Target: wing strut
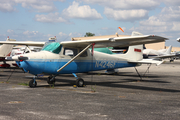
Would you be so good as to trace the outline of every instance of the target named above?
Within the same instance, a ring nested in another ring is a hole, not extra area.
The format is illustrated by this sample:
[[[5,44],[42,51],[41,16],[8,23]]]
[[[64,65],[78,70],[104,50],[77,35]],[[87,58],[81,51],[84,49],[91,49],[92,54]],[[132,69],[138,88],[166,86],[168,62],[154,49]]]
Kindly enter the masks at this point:
[[[72,62],[74,60],[88,49],[92,44],[90,44],[79,53],[69,61],[63,66],[59,69],[56,71],[59,72]]]

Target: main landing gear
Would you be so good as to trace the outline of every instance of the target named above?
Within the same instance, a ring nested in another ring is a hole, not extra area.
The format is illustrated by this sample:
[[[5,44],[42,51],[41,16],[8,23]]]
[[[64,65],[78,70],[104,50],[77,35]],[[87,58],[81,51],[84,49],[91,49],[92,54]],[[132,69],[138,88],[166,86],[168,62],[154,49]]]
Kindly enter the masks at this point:
[[[55,76],[49,76],[47,79],[47,83],[50,85],[54,85],[55,83]]]
[[[84,80],[82,78],[78,78],[76,81],[76,85],[79,87],[83,87],[84,85]]]
[[[74,73],[72,73],[76,79],[76,85],[79,87],[83,87],[84,85],[84,80],[82,78],[78,78],[76,74]]]
[[[76,86],[79,87],[84,87],[84,80],[82,78],[78,78],[74,72],[73,74],[76,79]],[[54,85],[56,81],[55,78],[57,76],[52,76],[52,75],[47,78],[47,83],[50,85]],[[36,76],[31,80],[29,82],[29,87],[34,88],[38,85],[37,84],[36,80],[37,76]]]

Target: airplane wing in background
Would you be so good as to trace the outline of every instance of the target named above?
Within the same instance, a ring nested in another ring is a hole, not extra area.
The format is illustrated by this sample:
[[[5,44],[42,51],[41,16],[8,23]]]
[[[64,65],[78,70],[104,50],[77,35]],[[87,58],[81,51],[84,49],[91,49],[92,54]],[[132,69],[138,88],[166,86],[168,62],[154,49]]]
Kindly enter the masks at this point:
[[[4,59],[6,56],[10,56],[13,46],[14,45],[6,44],[2,44],[0,47],[0,57]],[[8,38],[7,39],[7,40],[3,42],[14,42],[17,40]]]
[[[23,42],[17,41],[19,42],[15,41],[0,41],[0,44],[4,44],[17,45],[21,45],[34,46],[40,46],[40,47],[44,46],[45,42],[27,42],[21,41]]]
[[[154,56],[153,59],[163,59],[167,58],[180,57],[180,54],[173,54],[171,55],[166,55],[158,56]]]

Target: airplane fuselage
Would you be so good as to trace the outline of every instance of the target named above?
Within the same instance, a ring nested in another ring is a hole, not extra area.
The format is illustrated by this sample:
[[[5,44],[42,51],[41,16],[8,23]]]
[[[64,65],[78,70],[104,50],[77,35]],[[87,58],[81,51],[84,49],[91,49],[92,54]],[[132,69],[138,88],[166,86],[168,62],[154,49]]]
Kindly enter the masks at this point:
[[[51,74],[55,75],[60,74],[82,73],[83,72],[95,71],[102,70],[120,68],[129,67],[133,67],[137,65],[137,64],[132,63],[128,63],[125,59],[120,58],[114,55],[110,54],[103,53],[95,51],[94,52],[93,56],[91,55],[91,51],[88,49],[84,55],[80,56],[75,60],[65,67],[62,71],[58,72],[56,71],[60,68],[65,64],[71,59],[72,59],[74,55],[73,56],[71,52],[69,55],[63,52],[66,49],[62,48],[61,52],[58,54],[53,53],[48,51],[40,51],[40,52],[24,54],[23,56],[31,58],[29,60],[23,61],[17,61],[18,66],[24,70],[26,72],[28,72],[35,75],[43,73],[44,74]]]

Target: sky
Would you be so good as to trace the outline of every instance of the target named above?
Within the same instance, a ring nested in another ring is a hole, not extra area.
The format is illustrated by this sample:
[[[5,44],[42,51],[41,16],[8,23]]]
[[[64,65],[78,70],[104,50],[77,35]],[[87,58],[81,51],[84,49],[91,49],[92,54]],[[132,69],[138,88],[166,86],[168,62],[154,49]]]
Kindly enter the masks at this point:
[[[94,33],[96,36],[103,35],[112,35],[116,33],[120,34],[131,35],[132,32],[135,31],[139,32],[145,35],[156,35],[168,38],[170,40],[166,41],[166,46],[171,45],[175,47],[180,47],[180,43],[176,39],[180,37],[180,0],[110,0],[46,0],[0,0],[0,37],[0,41],[6,40],[7,36],[12,39],[16,39],[18,41],[39,41],[44,42],[48,41],[49,37],[57,36],[57,41],[70,41],[72,37],[82,37],[88,32]],[[123,33],[118,27],[121,27],[124,31]]]

